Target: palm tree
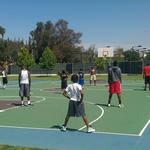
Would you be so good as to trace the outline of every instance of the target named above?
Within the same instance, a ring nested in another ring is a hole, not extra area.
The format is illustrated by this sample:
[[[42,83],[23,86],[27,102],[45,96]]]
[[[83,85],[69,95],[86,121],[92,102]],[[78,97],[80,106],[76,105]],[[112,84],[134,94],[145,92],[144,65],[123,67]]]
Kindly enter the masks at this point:
[[[2,38],[3,39],[5,32],[5,27],[4,29],[1,25],[0,27],[0,34]]]

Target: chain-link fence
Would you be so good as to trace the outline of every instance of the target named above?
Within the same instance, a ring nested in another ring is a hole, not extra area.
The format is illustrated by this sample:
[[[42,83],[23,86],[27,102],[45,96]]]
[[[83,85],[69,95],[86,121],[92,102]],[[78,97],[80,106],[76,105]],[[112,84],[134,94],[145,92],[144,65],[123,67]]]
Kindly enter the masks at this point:
[[[30,72],[33,74],[56,74],[61,71],[64,70],[71,74],[72,73],[78,73],[80,69],[83,69],[83,72],[86,74],[88,74],[91,67],[95,67],[95,68],[97,67],[93,65],[95,64],[88,63],[84,64],[78,63],[57,63],[54,67],[53,69],[48,69],[50,70],[40,68],[40,66],[39,65],[33,66],[34,67],[30,69]],[[122,72],[122,73],[131,74],[141,74],[143,69],[143,66],[147,64],[150,64],[150,61],[148,60],[146,61],[129,61],[119,62],[119,67],[121,68]],[[11,74],[18,74],[18,73],[20,70],[20,68],[14,65],[10,66],[9,65],[8,73]],[[103,69],[97,69],[97,72],[98,74],[107,73],[108,64],[106,64],[105,70]]]

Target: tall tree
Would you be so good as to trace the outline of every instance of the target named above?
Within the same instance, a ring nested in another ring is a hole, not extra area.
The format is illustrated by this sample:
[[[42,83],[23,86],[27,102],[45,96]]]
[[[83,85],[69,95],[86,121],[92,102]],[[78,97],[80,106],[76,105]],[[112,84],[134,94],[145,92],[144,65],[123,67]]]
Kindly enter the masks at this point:
[[[120,48],[116,48],[114,55],[116,57],[123,57],[123,55],[124,49],[119,47]]]
[[[102,57],[100,58],[97,57],[97,59],[96,57],[94,63],[97,69],[101,71],[106,71],[107,67],[108,61],[107,59]]]
[[[86,53],[87,53],[88,62],[90,63],[94,63],[94,58],[95,58],[97,54],[96,53],[96,49],[94,45],[92,46],[91,46],[88,48]]]
[[[68,26],[68,22],[62,19],[60,20],[57,21],[59,22],[56,22],[55,26],[57,38],[57,44],[62,45],[60,46],[69,45],[73,45],[80,44],[81,41],[80,38],[82,35],[81,33],[76,33],[73,29],[69,29]]]
[[[123,55],[124,53],[124,60],[129,61],[139,61],[140,60],[140,56],[139,53],[134,50],[126,50],[128,51],[124,51]]]
[[[59,21],[58,19],[58,23],[57,21],[55,25],[56,34],[55,34],[57,38],[56,39],[56,44],[60,53],[62,53],[63,57],[58,61],[62,62],[64,61],[67,62],[80,62],[81,47],[78,46],[78,43],[79,45],[81,41],[80,38],[83,35],[80,33],[76,33],[73,29],[69,29],[68,26],[68,22],[62,19],[60,19]]]
[[[56,62],[56,58],[52,51],[47,47],[47,49],[46,47],[43,53],[41,58],[40,59],[40,64],[41,68],[49,70],[53,68]]]
[[[2,38],[3,39],[5,32],[5,27],[4,29],[1,25],[0,27],[0,34]]]
[[[54,45],[56,40],[55,39],[55,29],[53,23],[51,21],[47,21],[45,24],[45,27],[43,41],[43,46],[46,47],[53,48],[53,44]]]
[[[43,45],[43,41],[45,29],[45,26],[43,22],[38,22],[36,25],[36,29],[30,32],[31,36],[31,39],[30,37],[32,44],[32,52],[34,56],[36,62],[38,62],[40,58],[41,57],[44,50]]]
[[[114,60],[113,61],[115,60],[119,62],[120,61],[124,61],[124,49],[119,47],[120,48],[116,48],[114,52],[114,57],[109,59],[111,60],[110,61]]]
[[[56,56],[58,62],[62,62],[65,58],[68,58],[68,53],[69,55],[69,61],[73,61],[77,51],[77,54],[79,50],[81,52],[80,48],[78,45],[81,41],[80,42],[81,33],[76,33],[73,29],[69,29],[68,26],[68,22],[62,19],[60,20],[58,20],[54,25],[51,21],[47,21],[46,23],[41,22],[37,23],[37,26],[35,30],[31,31],[30,35],[31,35],[30,39],[30,44],[32,48],[33,54],[36,60],[36,62],[39,62],[40,57],[41,57],[43,52],[46,47],[48,47],[53,50],[53,51]],[[72,54],[74,53],[75,55]],[[66,52],[67,50],[67,54]]]
[[[20,68],[22,65],[26,65],[29,69],[30,68],[34,65],[34,60],[32,56],[30,55],[28,50],[24,47],[22,47],[18,55],[17,60],[17,64]]]
[[[16,62],[16,59],[19,51],[22,46],[24,46],[24,45],[22,42],[18,41],[12,41],[8,39],[6,40],[0,40],[0,62],[5,63],[12,63]]]

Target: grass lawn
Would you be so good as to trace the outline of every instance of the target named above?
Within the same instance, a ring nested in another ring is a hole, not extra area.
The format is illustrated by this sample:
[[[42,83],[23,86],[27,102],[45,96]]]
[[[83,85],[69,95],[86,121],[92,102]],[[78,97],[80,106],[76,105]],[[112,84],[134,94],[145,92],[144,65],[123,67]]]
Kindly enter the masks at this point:
[[[31,73],[32,80],[60,80],[60,79],[58,75],[47,75],[49,76],[45,75],[46,76],[32,75]],[[123,80],[143,80],[143,78],[142,74],[123,74],[122,77]],[[98,74],[100,75],[97,75],[97,80],[107,80],[107,73],[106,75],[102,74]],[[18,80],[18,76],[17,75],[15,76],[10,76],[12,75],[8,76],[8,80]],[[90,75],[85,75],[85,80],[90,80]],[[70,75],[69,78],[70,80]]]
[[[54,150],[54,149],[27,148],[27,147],[19,147],[19,146],[0,145],[0,150]],[[56,150],[56,149],[55,150]]]

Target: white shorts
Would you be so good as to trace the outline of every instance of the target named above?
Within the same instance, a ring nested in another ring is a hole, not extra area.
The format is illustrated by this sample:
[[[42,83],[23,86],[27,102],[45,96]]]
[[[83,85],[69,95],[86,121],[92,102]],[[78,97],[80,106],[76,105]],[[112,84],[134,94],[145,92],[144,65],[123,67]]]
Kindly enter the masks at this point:
[[[91,75],[91,80],[96,80],[96,75]]]

